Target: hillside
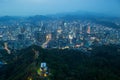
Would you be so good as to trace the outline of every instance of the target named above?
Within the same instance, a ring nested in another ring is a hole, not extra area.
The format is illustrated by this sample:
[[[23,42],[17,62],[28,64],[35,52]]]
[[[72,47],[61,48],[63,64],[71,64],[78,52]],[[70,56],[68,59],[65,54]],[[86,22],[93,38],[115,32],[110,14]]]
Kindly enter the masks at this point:
[[[48,50],[46,49],[42,49],[41,47],[33,45],[25,49],[20,50],[16,50],[16,51],[9,55],[3,50],[0,51],[2,57],[0,57],[0,60],[8,62],[7,63],[7,64],[0,68],[0,80],[120,80],[120,57],[120,46],[114,45],[105,46],[93,47],[93,50],[89,53],[85,53],[80,51],[74,50],[64,50],[52,49]],[[49,74],[46,78],[42,78],[38,75],[37,71],[40,67],[41,62],[46,62],[49,69]],[[36,55],[37,51],[39,55]]]

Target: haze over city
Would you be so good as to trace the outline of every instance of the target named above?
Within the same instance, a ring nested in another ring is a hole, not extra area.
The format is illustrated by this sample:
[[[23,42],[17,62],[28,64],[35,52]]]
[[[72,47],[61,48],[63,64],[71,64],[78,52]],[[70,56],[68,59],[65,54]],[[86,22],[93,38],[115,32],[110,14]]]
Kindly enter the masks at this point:
[[[5,15],[12,16],[23,16],[40,15],[52,14],[61,13],[70,12],[81,11],[92,12],[104,14],[115,16],[120,16],[120,1],[118,0],[0,0],[0,16],[7,16]]]
[[[0,0],[0,80],[120,80],[120,0]]]

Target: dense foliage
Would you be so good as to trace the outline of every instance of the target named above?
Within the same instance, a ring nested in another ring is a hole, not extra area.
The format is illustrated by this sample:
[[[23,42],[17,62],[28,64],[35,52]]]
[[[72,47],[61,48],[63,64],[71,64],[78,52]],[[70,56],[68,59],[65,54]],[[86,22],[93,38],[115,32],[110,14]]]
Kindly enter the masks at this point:
[[[48,67],[49,67],[49,72],[50,72],[49,76],[48,76],[50,80],[120,80],[120,46],[114,45],[108,45],[110,46],[105,46],[93,47],[93,49],[92,51],[88,53],[82,52],[78,50],[63,50],[53,49],[45,50],[37,46],[32,46],[28,48],[18,51],[18,50],[10,55],[8,55],[3,49],[1,52],[2,55],[1,60],[3,59],[9,63],[0,69],[0,80],[27,80],[28,77],[31,76],[33,77],[33,80],[40,80],[38,75],[37,74],[37,70],[40,66],[41,61],[42,62],[46,62]],[[35,55],[35,54],[33,50],[34,49],[37,51],[39,51],[39,56],[36,60]]]

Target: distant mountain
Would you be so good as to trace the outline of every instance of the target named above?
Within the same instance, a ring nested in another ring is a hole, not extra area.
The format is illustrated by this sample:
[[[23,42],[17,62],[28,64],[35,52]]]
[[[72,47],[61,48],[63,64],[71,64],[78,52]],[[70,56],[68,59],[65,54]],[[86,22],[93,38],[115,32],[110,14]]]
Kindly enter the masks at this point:
[[[2,21],[3,22],[12,20],[16,20],[20,19],[20,17],[10,16],[2,16],[4,17],[0,17],[0,23]]]
[[[105,26],[111,27],[114,28],[118,28],[116,29],[120,28],[120,26],[116,24],[115,25],[115,21],[114,23],[113,20],[116,21],[120,21],[120,18],[114,17],[112,17],[96,13],[82,12],[75,12],[71,13],[64,13],[53,15],[49,15],[43,16],[45,15],[39,15],[27,17],[13,17],[15,16],[11,17],[13,16],[8,16],[0,17],[0,22],[2,22],[6,24],[9,24],[7,23],[11,24],[17,21],[21,23],[21,22],[24,23],[26,22],[34,24],[39,21],[43,21],[54,20],[61,20],[68,21],[81,20],[85,20],[83,21],[87,20],[91,21],[91,22]]]
[[[35,15],[37,16],[32,16],[28,18],[27,19],[27,20],[36,21],[47,20],[51,20],[52,18],[47,16],[39,15]]]
[[[68,15],[74,16],[78,16],[92,18],[96,18],[94,17],[101,18],[120,18],[120,17],[109,15],[101,13],[92,12],[82,11],[75,11],[77,12],[73,12],[59,13],[52,15],[55,16],[59,16],[60,17]]]

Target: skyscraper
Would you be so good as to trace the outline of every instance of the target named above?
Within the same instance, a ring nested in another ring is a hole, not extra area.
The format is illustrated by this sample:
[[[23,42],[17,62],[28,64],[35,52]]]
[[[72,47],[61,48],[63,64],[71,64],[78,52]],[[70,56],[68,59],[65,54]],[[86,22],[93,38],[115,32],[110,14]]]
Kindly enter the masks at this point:
[[[90,26],[88,26],[87,33],[90,34],[90,30],[91,32],[90,27]]]

